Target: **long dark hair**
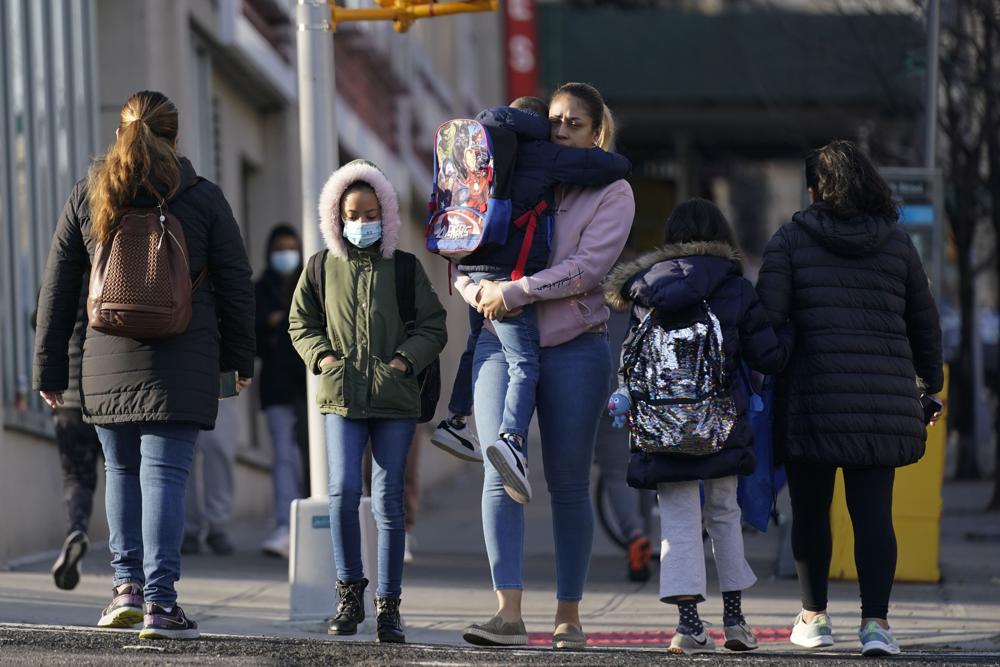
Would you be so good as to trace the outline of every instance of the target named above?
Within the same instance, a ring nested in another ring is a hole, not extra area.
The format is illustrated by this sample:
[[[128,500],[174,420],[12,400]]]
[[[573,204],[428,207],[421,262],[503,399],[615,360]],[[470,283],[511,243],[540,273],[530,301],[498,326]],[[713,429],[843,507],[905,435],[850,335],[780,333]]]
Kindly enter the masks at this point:
[[[853,218],[865,214],[894,221],[898,220],[899,212],[889,187],[870,160],[858,146],[848,140],[837,140],[809,153],[805,160],[805,173],[807,187],[811,188],[815,199],[822,202],[840,218]]]
[[[720,209],[712,202],[699,198],[693,198],[678,205],[671,213],[666,223],[664,233],[664,243],[669,244],[700,242],[720,242],[728,244],[734,250],[738,249],[732,227]]]

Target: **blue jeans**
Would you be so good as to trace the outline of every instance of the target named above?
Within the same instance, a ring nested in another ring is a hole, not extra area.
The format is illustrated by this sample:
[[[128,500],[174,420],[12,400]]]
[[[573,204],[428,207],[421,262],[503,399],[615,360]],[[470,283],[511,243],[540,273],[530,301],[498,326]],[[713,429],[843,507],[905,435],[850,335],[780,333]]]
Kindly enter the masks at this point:
[[[109,543],[116,586],[127,581],[144,585],[144,599],[170,608],[176,601],[175,583],[180,577],[180,552],[185,520],[185,491],[199,429],[193,425],[169,423],[128,423],[95,427],[104,451],[106,475],[106,511],[110,532]]]
[[[503,407],[503,412],[498,431],[492,432],[479,427],[481,442],[491,442],[504,433],[515,434],[526,440],[528,430],[535,407],[536,393],[540,372],[539,356],[540,345],[535,310],[532,305],[523,306],[521,314],[492,322],[494,331],[501,345],[506,361],[509,377]],[[477,284],[484,279],[508,279],[503,277],[485,273],[470,273],[470,278]]]
[[[454,380],[448,408],[450,415],[468,416],[472,414],[473,406],[473,387],[472,372],[473,360],[477,342],[483,326],[484,318],[476,309],[470,307],[468,313],[470,329],[465,350],[461,356]]]
[[[537,408],[545,479],[550,496],[555,549],[557,597],[560,601],[579,601],[582,596],[592,550],[594,518],[589,493],[589,482],[598,422],[607,398],[607,386],[611,365],[607,334],[585,333],[566,343],[540,350],[540,374],[537,390]],[[503,487],[502,480],[488,460],[484,458],[485,476],[482,500],[483,528],[495,589],[523,589],[524,506],[512,500]],[[481,439],[498,432],[509,377],[506,358],[498,338],[485,331],[480,338],[475,357],[475,398],[476,422]]]
[[[326,444],[329,472],[329,507],[332,542],[338,579],[343,582],[355,582],[364,577],[359,516],[359,505],[362,492],[362,458],[370,437],[372,448],[372,506],[378,530],[378,580],[377,597],[400,597],[405,542],[404,507],[404,485],[406,462],[416,423],[415,419],[351,419],[329,414],[325,416]]]
[[[290,524],[290,506],[293,500],[302,497],[302,464],[296,436],[296,411],[292,405],[270,405],[265,411],[273,449],[273,459],[272,476],[274,499],[274,507],[276,526],[280,528],[288,528]]]

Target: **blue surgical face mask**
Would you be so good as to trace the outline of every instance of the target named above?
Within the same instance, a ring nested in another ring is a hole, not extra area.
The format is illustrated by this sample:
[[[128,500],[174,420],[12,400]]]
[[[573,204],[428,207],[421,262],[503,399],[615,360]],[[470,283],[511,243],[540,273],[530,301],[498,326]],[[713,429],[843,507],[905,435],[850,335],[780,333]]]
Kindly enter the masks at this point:
[[[278,274],[287,275],[294,273],[299,266],[300,260],[300,251],[293,249],[272,251],[269,256],[269,264]]]
[[[382,236],[382,224],[381,220],[369,221],[351,221],[343,220],[343,236],[353,245],[359,248],[366,248],[377,242]]]

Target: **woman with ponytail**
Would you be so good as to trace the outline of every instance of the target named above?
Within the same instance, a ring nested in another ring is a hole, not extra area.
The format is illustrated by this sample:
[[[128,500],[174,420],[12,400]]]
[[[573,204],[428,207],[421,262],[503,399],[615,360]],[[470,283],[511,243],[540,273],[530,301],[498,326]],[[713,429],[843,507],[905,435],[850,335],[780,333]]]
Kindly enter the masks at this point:
[[[918,462],[924,453],[927,421],[922,403],[930,405],[943,384],[941,328],[937,309],[919,254],[906,230],[897,223],[898,211],[888,186],[866,155],[853,142],[838,140],[808,154],[804,165],[810,206],[777,231],[765,250],[757,290],[774,326],[793,323],[797,340],[790,362],[778,379],[775,406],[775,447],[786,466],[793,514],[792,544],[802,597],[802,610],[795,621],[790,641],[806,648],[832,647],[834,640],[826,601],[832,546],[830,511],[837,469],[842,467],[847,503],[853,527],[861,601],[860,643],[862,655],[897,654],[900,650],[886,620],[896,563],[896,543],[893,526],[892,499],[895,468]]]
[[[53,238],[39,299],[33,386],[53,409],[61,405],[68,378],[68,348],[84,274],[95,261],[97,250],[113,238],[126,209],[159,207],[180,222],[186,245],[185,259],[193,287],[190,322],[182,332],[170,337],[139,339],[87,329],[81,371],[81,397],[84,420],[96,426],[106,461],[106,505],[113,573],[113,599],[98,621],[100,627],[128,627],[143,622],[140,638],[196,638],[199,629],[177,604],[174,585],[180,576],[180,547],[183,536],[185,488],[198,431],[215,427],[220,372],[238,373],[240,389],[250,384],[255,348],[253,290],[250,269],[240,231],[225,197],[216,185],[197,176],[191,162],[177,153],[178,111],[161,92],[141,91],[130,97],[121,110],[115,141],[71,192]]]

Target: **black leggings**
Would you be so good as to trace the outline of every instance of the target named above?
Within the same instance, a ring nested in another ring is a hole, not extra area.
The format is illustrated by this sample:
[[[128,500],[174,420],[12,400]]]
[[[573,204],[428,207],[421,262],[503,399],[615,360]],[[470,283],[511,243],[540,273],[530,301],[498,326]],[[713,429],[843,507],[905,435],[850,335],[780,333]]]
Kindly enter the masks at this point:
[[[81,410],[64,408],[56,411],[54,415],[56,437],[63,476],[64,501],[69,523],[69,532],[78,531],[87,532],[92,511],[93,499],[97,482],[97,467],[102,448],[94,426],[83,422]]]
[[[860,587],[862,618],[887,618],[888,606],[896,567],[897,547],[892,520],[892,497],[895,468],[868,468],[864,469],[843,469],[847,504],[853,526],[855,542],[854,552]],[[827,606],[828,581],[832,549],[830,511],[833,495],[836,466],[797,462],[786,465],[793,514],[792,545],[804,609],[808,611],[824,611]]]

